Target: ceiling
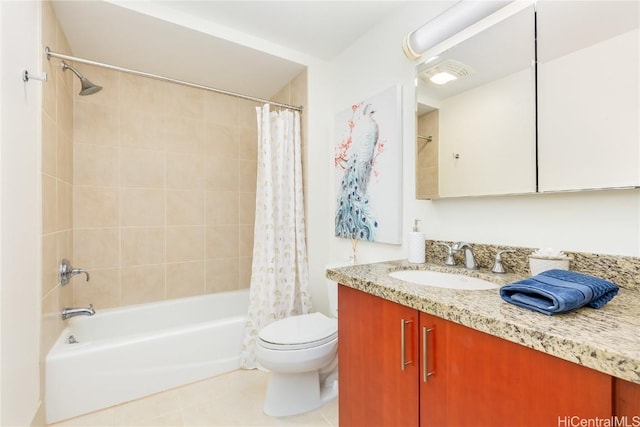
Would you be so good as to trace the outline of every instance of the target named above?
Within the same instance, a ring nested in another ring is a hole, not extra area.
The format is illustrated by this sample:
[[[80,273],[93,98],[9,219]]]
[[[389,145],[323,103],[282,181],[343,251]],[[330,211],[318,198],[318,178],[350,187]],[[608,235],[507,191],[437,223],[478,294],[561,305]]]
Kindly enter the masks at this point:
[[[330,61],[379,22],[407,3],[401,0],[393,1],[132,1],[116,3],[104,1],[57,1],[53,5],[74,56],[262,98],[269,98],[304,69],[306,65],[231,41],[240,35],[276,45],[287,51],[299,52],[301,56]],[[195,21],[207,33],[190,28]],[[163,20],[154,16],[158,10],[162,11]]]

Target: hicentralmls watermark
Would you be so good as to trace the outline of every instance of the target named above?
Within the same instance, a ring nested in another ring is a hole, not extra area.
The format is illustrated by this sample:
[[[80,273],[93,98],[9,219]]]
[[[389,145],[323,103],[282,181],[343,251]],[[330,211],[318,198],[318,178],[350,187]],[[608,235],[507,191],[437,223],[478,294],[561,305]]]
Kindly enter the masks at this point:
[[[597,417],[595,418],[585,418],[578,416],[572,416],[568,415],[566,416],[558,416],[558,427],[640,427],[640,415],[628,416],[615,416],[604,418]]]

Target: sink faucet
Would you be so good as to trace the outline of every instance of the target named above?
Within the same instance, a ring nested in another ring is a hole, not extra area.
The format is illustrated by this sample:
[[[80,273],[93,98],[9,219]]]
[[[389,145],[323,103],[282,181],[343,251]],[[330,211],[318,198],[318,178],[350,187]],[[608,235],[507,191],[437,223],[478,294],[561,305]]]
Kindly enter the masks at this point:
[[[62,311],[61,316],[63,320],[80,315],[86,315],[91,316],[95,314],[95,309],[94,311],[93,307],[91,303],[88,308],[66,308]]]
[[[472,270],[477,270],[478,266],[475,260],[475,257],[470,244],[465,242],[456,242],[452,247],[453,252],[457,252],[464,249],[465,257],[465,268]]]

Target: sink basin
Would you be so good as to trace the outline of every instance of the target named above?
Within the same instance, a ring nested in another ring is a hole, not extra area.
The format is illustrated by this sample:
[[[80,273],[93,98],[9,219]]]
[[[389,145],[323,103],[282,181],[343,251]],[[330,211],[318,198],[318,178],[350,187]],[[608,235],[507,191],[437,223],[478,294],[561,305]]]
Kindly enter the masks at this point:
[[[442,288],[465,290],[486,290],[499,288],[499,285],[479,278],[450,273],[425,270],[402,270],[388,274],[392,277],[404,281],[416,284]]]

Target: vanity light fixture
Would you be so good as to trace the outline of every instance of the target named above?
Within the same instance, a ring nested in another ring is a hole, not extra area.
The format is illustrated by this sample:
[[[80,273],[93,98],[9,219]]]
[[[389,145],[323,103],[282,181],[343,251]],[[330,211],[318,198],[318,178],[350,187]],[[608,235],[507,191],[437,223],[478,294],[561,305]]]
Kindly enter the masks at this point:
[[[460,0],[444,12],[422,26],[408,34],[404,39],[403,44],[403,49],[405,54],[409,59],[414,60],[419,59],[427,50],[480,20],[490,15],[510,3],[510,1],[494,1]]]

